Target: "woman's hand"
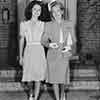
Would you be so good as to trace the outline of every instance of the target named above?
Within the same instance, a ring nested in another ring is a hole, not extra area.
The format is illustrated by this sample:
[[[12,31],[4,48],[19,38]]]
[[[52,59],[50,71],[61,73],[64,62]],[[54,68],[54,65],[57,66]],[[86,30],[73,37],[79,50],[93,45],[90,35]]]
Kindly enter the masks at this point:
[[[58,48],[58,47],[57,43],[50,43],[49,46],[50,48],[54,48],[54,49]]]
[[[67,51],[71,50],[71,47],[69,46],[65,46],[67,47],[62,48],[62,53],[69,52]]]
[[[20,65],[23,65],[23,57],[20,57],[19,61]]]
[[[71,50],[72,50],[70,46],[67,46],[62,49],[62,53],[64,54],[64,57],[66,57],[70,59],[71,56],[72,58],[72,54]]]

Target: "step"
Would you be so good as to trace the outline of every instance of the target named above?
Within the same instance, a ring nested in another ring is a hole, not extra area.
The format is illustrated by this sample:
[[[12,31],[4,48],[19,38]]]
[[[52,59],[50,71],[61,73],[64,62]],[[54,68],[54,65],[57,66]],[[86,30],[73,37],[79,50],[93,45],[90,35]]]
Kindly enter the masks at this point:
[[[98,81],[74,81],[70,84],[72,84],[69,88],[69,90],[99,90],[100,88],[100,82]],[[24,91],[24,88],[22,86],[20,82],[0,82],[0,90],[1,92],[6,91]],[[52,88],[52,87],[47,85],[49,87],[47,87],[50,91]],[[41,85],[41,89],[44,89],[43,85]],[[67,85],[66,87],[65,85],[65,90],[68,89]],[[27,87],[25,89],[29,89]]]
[[[17,81],[21,78],[22,74],[22,71],[20,70],[6,70],[2,69],[4,70],[0,70],[0,82],[12,82]]]
[[[99,77],[97,68],[98,66],[95,64],[83,64],[79,62],[80,61],[76,59],[78,59],[78,56],[75,56],[73,59],[72,61],[71,59],[70,72],[71,81],[97,81],[98,79],[98,75]],[[10,82],[21,81],[22,75],[22,67],[20,66],[12,66],[12,67],[9,65],[4,64],[6,65],[1,65],[0,63],[0,82]]]
[[[78,81],[84,81],[82,80],[86,81],[84,80],[91,80],[89,81],[96,80],[94,81],[98,80],[98,74],[97,70],[93,68],[94,69],[90,68],[92,69],[88,69],[84,68],[85,69],[71,69],[70,74],[71,77],[73,81],[77,80]],[[8,69],[9,70],[3,69],[1,70],[0,71],[0,82],[11,82],[9,81],[13,82],[16,81],[20,81],[22,76],[22,70]]]

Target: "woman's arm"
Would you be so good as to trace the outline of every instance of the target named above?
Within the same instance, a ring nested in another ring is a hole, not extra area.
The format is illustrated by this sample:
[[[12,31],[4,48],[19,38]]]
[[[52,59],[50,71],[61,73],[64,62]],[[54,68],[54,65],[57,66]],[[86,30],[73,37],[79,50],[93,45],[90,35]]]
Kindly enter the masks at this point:
[[[24,42],[24,37],[20,37],[19,44],[19,57],[22,58],[23,58],[23,54]]]
[[[23,58],[23,54],[24,42],[24,38],[25,26],[23,23],[24,22],[21,22],[20,27],[19,40],[19,57],[22,58]]]
[[[72,53],[73,55],[76,54],[76,45],[77,41],[76,36],[74,32],[76,32],[74,30],[76,29],[72,28],[72,33],[71,34],[72,38],[72,42],[73,42],[71,47],[72,49]]]
[[[71,51],[72,55],[76,54],[76,43],[77,41],[75,33],[75,27],[74,27],[72,22],[70,22],[72,21],[68,22],[67,26],[68,28],[67,29],[69,38],[67,38],[67,40],[65,44],[67,45],[65,46],[70,45],[71,47]]]
[[[50,30],[49,23],[45,23],[44,27],[44,31],[41,37],[41,44],[47,48],[49,48],[49,43],[51,42],[50,35]]]
[[[68,35],[65,37],[67,37],[65,41],[64,42],[64,46],[62,52],[64,55],[64,57],[66,57],[70,59],[74,54],[75,52],[74,48],[75,50],[74,45],[75,47],[75,41],[73,41],[73,37],[71,31],[72,33],[72,29],[70,29],[66,35]]]
[[[75,27],[72,22],[70,22],[71,30],[70,29],[71,33],[72,39],[73,42],[71,48],[72,46],[72,53],[73,55],[76,54],[76,45],[77,41],[76,34]]]
[[[47,48],[49,48],[49,44],[50,42],[48,34],[44,32],[42,35],[41,40],[41,44]]]
[[[72,44],[73,46],[72,38],[70,32],[69,32],[65,41],[63,45],[62,53],[64,53],[64,56],[68,58],[72,56]]]

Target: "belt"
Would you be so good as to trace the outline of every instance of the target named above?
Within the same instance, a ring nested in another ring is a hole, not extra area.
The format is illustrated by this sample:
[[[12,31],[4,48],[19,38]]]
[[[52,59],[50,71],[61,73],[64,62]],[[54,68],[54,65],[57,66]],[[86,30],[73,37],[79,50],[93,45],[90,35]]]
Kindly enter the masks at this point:
[[[39,42],[30,42],[32,43],[27,43],[27,45],[41,45],[41,43]]]

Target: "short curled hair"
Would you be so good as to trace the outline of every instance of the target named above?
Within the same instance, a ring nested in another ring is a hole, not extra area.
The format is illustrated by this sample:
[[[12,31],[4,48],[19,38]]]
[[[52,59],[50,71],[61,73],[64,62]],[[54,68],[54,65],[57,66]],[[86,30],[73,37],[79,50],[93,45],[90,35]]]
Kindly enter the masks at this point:
[[[51,17],[53,20],[54,18],[52,14],[52,8],[58,5],[59,5],[59,6],[61,10],[61,11],[65,12],[65,9],[62,3],[60,2],[55,1],[50,4],[50,7],[51,11],[50,9]],[[64,19],[64,14],[62,16]]]
[[[41,12],[42,14],[42,7],[43,3],[40,1],[39,1],[33,0],[35,1],[31,1],[27,6],[25,9],[25,10],[24,14],[26,19],[24,20],[30,20],[32,16],[32,8],[36,5],[40,5],[41,7]],[[39,20],[41,20],[41,14],[40,15],[38,19]]]

